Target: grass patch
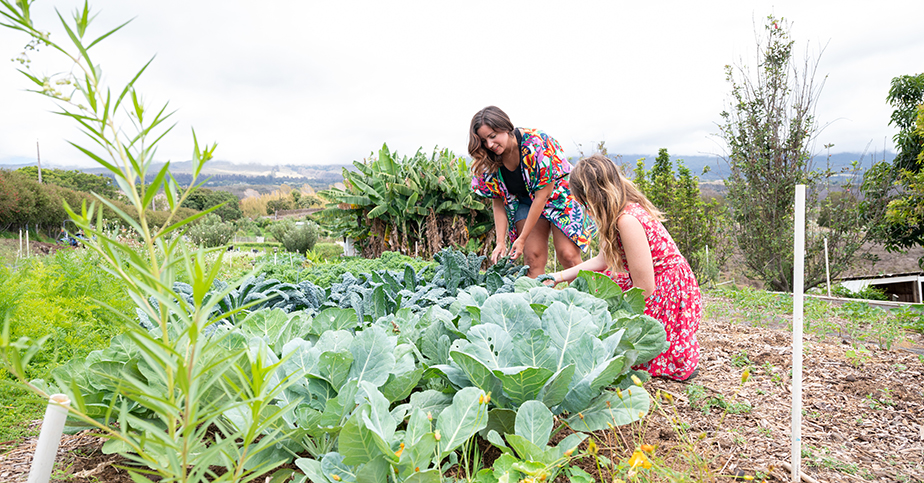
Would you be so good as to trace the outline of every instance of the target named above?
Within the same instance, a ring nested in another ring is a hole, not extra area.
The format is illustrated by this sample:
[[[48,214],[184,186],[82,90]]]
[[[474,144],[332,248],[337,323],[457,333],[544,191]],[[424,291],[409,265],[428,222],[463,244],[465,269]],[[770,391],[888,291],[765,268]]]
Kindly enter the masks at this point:
[[[913,330],[919,326],[924,329],[924,309],[887,310],[870,306],[867,302],[853,301],[840,305],[809,297],[804,300],[804,331],[815,335],[822,340],[832,336],[850,340],[874,343],[887,350],[905,339],[905,330]],[[773,293],[751,288],[737,290],[721,289],[707,293],[727,299],[730,304],[718,304],[714,307],[706,306],[706,317],[726,317],[731,323],[742,323],[757,327],[791,328],[791,317],[793,310],[793,300],[790,294]]]
[[[0,265],[0,318],[9,324],[11,339],[16,340],[22,337],[37,339],[50,335],[27,369],[28,379],[46,379],[53,369],[73,359],[84,358],[92,351],[108,347],[111,338],[123,330],[122,314],[132,317],[134,313],[133,307],[120,282],[99,267],[100,262],[94,254],[84,250],[65,250],[48,257],[35,257],[22,260],[15,266]],[[31,421],[42,417],[46,402],[11,384],[12,376],[4,371],[0,375],[0,403],[4,410],[0,419],[0,441],[8,441],[35,434],[26,428]],[[106,307],[112,307],[118,314]]]
[[[11,385],[8,381],[9,376],[4,372],[4,376],[0,383],[0,405],[3,409],[0,413],[0,442],[17,441],[33,436],[37,436],[40,428],[36,426],[30,428],[31,421],[42,419],[47,403],[30,392]],[[16,446],[11,444],[7,446],[0,447],[0,453],[12,450]]]

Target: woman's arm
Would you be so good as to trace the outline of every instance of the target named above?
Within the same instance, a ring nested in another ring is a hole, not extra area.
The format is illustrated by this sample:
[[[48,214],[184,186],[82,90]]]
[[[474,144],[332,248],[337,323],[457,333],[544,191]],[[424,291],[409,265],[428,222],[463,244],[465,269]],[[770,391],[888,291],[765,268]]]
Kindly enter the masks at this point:
[[[592,258],[573,267],[551,274],[555,284],[563,282],[572,282],[582,270],[598,272],[607,269],[607,264],[602,252]]]
[[[492,208],[495,226],[496,236],[496,246],[491,256],[492,263],[496,263],[499,258],[503,256],[506,251],[508,235],[508,222],[506,214],[505,202],[503,198],[492,198]]]
[[[654,293],[656,287],[651,250],[645,230],[640,221],[633,216],[625,215],[618,218],[617,223],[620,238],[625,252],[628,269],[634,287],[643,288],[645,299]]]

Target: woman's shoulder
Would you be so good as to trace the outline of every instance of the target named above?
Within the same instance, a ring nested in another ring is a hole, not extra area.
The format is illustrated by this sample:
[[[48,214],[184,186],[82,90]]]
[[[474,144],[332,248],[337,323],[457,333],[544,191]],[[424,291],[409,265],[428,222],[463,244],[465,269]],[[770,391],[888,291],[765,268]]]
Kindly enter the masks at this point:
[[[531,128],[518,127],[519,132],[520,132],[525,144],[527,141],[538,142],[543,142],[551,138],[548,134],[543,131],[539,129]]]
[[[634,202],[628,202],[623,209],[620,216],[623,214],[628,214],[638,219],[641,216],[646,217],[650,217],[650,215],[647,211],[641,204]]]

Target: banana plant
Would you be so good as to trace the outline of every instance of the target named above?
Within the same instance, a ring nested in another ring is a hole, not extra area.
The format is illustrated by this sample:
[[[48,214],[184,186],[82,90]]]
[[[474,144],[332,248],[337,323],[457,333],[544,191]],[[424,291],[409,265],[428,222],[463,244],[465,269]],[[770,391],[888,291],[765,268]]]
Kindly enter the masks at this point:
[[[433,245],[429,237],[442,236],[432,230],[443,224],[458,225],[458,217],[465,219],[464,228],[469,238],[483,236],[493,221],[485,209],[486,205],[470,191],[470,175],[465,161],[447,150],[436,152],[429,158],[419,151],[414,156],[400,158],[384,146],[371,161],[354,162],[354,170],[344,170],[344,188],[333,188],[319,193],[333,203],[320,215],[336,234],[353,238],[363,243],[370,242],[372,237],[387,239],[390,246],[406,252],[418,252],[431,253],[431,246],[443,246],[442,242]]]

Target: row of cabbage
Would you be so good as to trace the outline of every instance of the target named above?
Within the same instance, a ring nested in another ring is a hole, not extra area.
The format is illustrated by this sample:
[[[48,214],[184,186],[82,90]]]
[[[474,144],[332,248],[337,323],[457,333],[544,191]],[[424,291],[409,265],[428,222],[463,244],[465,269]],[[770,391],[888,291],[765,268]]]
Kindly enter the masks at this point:
[[[239,367],[271,368],[266,386],[277,389],[271,410],[278,420],[272,428],[279,441],[249,464],[278,466],[295,461],[307,481],[439,481],[443,473],[458,462],[459,450],[476,435],[501,448],[505,455],[479,475],[480,481],[519,477],[538,470],[551,477],[561,469],[556,464],[591,432],[636,421],[649,410],[649,395],[631,380],[647,378],[630,367],[648,361],[667,348],[662,324],[643,314],[644,302],[637,291],[624,293],[607,276],[585,273],[570,287],[559,291],[522,276],[522,269],[506,263],[480,273],[481,258],[444,250],[437,273],[428,281],[412,270],[344,275],[342,282],[324,290],[309,283],[285,284],[259,278],[247,281],[216,307],[202,361],[225,361],[229,353],[238,353]],[[150,406],[123,393],[118,382],[129,376],[156,391],[163,369],[151,366],[142,349],[127,335],[114,338],[110,347],[58,368],[49,384],[78,398],[100,422],[123,424],[122,430],[156,433],[165,430],[152,423]],[[221,422],[232,428],[245,428],[266,414],[238,406],[222,415]],[[547,446],[555,418],[576,432],[553,448]],[[229,364],[214,364],[215,379],[228,379]],[[111,421],[114,408],[127,409],[133,418]],[[234,396],[234,390],[215,390],[211,395],[216,401]],[[105,446],[107,453],[127,450],[114,439]],[[249,310],[227,315],[256,302]]]

